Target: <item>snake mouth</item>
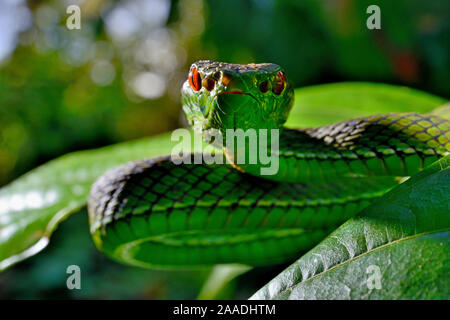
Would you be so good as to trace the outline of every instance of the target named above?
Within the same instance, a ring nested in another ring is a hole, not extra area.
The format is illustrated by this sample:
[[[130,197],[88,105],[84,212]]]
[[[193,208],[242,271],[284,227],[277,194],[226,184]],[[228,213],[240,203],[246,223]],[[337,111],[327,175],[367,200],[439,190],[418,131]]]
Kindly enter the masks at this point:
[[[257,101],[256,97],[251,94],[252,93],[245,92],[238,90],[233,90],[229,91],[224,91],[219,93],[218,96],[225,95],[246,95],[251,97],[252,98]]]
[[[219,94],[219,95],[226,94],[244,94],[251,95],[248,93],[236,90],[231,90],[233,91],[224,91]]]

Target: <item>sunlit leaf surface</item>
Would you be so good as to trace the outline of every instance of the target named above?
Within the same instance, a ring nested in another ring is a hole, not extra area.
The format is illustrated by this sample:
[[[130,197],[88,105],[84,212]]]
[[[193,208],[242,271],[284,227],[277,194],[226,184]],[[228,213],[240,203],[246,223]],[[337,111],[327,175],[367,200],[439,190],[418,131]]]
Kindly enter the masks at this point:
[[[345,223],[318,245],[302,257],[253,295],[251,299],[444,299],[450,296],[449,282],[450,248],[450,156],[447,156],[392,190],[375,203],[363,210],[361,214]]]

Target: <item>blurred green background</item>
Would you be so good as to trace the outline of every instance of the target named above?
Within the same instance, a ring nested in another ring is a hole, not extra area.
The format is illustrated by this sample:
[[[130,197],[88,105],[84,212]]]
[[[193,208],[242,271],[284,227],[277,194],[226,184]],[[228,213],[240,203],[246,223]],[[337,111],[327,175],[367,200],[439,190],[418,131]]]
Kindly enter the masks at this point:
[[[184,125],[179,100],[179,91],[190,64],[197,59],[210,59],[236,63],[274,62],[283,66],[294,87],[340,81],[372,81],[410,86],[448,98],[450,94],[450,30],[448,15],[450,4],[448,0],[423,1],[417,0],[378,1],[354,0],[329,1],[311,0],[226,0],[203,1],[199,0],[136,0],[120,1],[98,0],[66,0],[44,1],[0,0],[0,187],[33,168],[67,152],[98,147],[118,142],[161,133]],[[41,254],[7,271],[0,275],[0,298],[195,298],[207,272],[168,272],[143,270],[117,265],[95,250],[89,235],[86,214],[80,213],[72,217],[57,230],[50,246]],[[285,267],[281,266],[254,270],[234,284],[240,290],[227,289],[224,297],[246,298]],[[65,267],[69,264],[79,264],[83,271],[82,290],[67,291]],[[381,7],[381,30],[368,30],[366,26],[366,7],[375,3]],[[81,8],[81,30],[66,29],[67,7],[74,4]]]

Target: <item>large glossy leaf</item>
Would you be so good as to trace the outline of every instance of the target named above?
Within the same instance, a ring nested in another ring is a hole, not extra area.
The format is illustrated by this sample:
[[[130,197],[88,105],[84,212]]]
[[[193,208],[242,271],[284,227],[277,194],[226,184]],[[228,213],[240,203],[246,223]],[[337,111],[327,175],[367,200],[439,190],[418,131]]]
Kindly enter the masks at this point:
[[[295,91],[295,105],[291,113],[286,125],[290,127],[304,127],[317,126],[361,116],[365,116],[377,113],[402,112],[413,112],[426,113],[437,107],[446,103],[446,100],[415,89],[378,83],[352,82],[344,82],[340,83],[329,84],[306,87]]]
[[[251,297],[251,299],[448,299],[450,295],[450,156],[447,156],[392,190],[375,203],[367,208],[358,216],[346,222],[318,245],[294,263]]]
[[[72,153],[50,162],[32,171],[0,190],[0,271],[15,263],[36,253],[46,246],[50,235],[60,221],[86,204],[87,197],[91,184],[105,171],[128,161],[164,154],[170,154],[171,148],[176,142],[171,142],[169,133],[152,138],[124,143],[95,150]]]
[[[12,183],[0,189],[0,271],[40,251],[48,242],[49,237],[57,225],[68,215],[85,205],[90,186],[99,176],[107,170],[125,162],[137,159],[170,153],[172,147],[176,142],[170,141],[170,134],[121,144],[100,149],[73,153],[62,157],[35,169]],[[373,113],[380,113],[390,111],[410,111],[427,112],[444,103],[442,99],[422,92],[406,88],[379,84],[357,83],[344,83],[309,87],[296,90],[296,102],[288,122],[289,127],[317,125]]]

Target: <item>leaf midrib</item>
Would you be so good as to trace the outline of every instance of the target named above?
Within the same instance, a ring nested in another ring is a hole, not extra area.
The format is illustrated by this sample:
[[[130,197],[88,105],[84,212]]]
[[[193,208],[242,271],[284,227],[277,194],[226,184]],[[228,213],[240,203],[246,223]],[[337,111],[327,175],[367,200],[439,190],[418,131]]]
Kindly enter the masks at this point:
[[[340,263],[335,265],[330,268],[318,273],[307,279],[285,289],[269,299],[274,299],[281,295],[289,290],[293,290],[298,286],[307,282],[315,278],[333,270],[348,263],[349,263],[366,255],[388,246],[397,244],[401,242],[416,238],[421,236],[426,235],[443,232],[446,231],[450,231],[449,228],[440,229],[416,234],[389,242],[374,248],[352,258]]]

